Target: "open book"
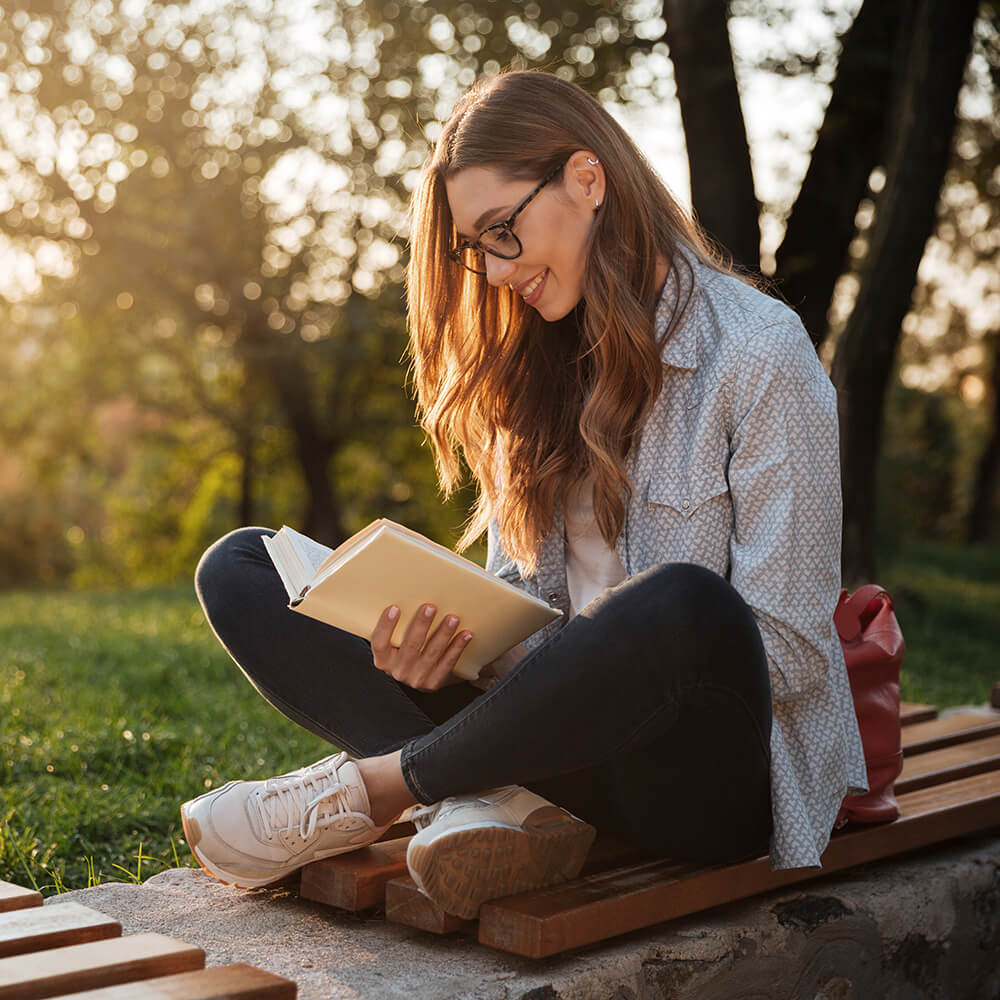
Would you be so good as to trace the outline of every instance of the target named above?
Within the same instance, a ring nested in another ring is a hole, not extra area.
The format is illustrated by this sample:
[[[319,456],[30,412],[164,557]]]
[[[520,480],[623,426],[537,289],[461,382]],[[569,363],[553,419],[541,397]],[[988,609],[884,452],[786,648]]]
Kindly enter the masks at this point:
[[[448,613],[460,617],[459,629],[474,633],[452,671],[464,679],[476,679],[482,667],[560,615],[560,611],[491,574],[469,560],[392,520],[378,519],[333,550],[286,526],[272,537],[263,536],[264,544],[283,582],[293,609],[368,640],[384,608],[396,604],[401,612],[392,640],[397,645],[416,611],[427,602],[438,608],[429,635]]]

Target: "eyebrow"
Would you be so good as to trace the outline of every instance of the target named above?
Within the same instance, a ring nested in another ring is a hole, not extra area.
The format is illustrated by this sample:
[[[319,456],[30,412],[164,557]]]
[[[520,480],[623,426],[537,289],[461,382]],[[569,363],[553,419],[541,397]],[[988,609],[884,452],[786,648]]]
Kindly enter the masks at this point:
[[[485,227],[488,221],[497,216],[504,217],[514,209],[512,205],[488,210],[481,214],[475,221],[473,227],[477,234],[481,232]],[[466,234],[459,232],[458,235],[461,239],[466,239],[470,238]]]

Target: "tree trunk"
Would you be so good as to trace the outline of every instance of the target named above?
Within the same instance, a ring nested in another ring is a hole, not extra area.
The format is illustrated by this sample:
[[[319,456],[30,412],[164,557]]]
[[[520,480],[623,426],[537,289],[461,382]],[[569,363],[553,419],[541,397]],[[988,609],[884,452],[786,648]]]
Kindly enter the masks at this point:
[[[844,270],[849,245],[855,233],[857,209],[867,190],[869,176],[876,166],[885,163],[887,120],[890,103],[885,96],[891,92],[894,78],[902,78],[909,35],[901,30],[905,5],[866,0],[844,38],[830,100],[811,155],[809,166],[786,226],[786,233],[776,255],[776,277],[785,298],[798,312],[817,345],[825,338],[828,327],[827,316],[836,282]]]
[[[734,70],[727,23],[728,7],[726,0],[663,0],[663,12],[667,23],[666,36],[674,69],[690,168],[693,207],[700,224],[733,255],[736,262],[756,272],[760,265],[759,205],[754,190],[749,148]]]
[[[956,103],[970,46],[979,0],[918,0],[906,70],[895,115],[897,124],[884,188],[877,201],[869,248],[861,271],[859,292],[834,360],[832,378],[838,389],[844,502],[843,568],[847,585],[875,577],[875,485],[884,400],[903,318],[910,308],[912,292],[925,243],[932,233],[955,122]]]
[[[277,335],[266,329],[248,328],[239,342],[247,364],[271,389],[293,439],[295,456],[300,468],[306,493],[306,502],[301,531],[326,545],[336,546],[346,537],[340,500],[336,494],[330,476],[330,465],[339,442],[324,430],[315,412],[311,378],[300,357],[288,350],[276,350],[270,339]]]
[[[987,542],[990,536],[991,516],[995,506],[998,486],[1000,482],[1000,333],[996,332],[989,337],[993,341],[992,396],[992,422],[988,440],[977,465],[972,501],[966,524],[966,536],[970,544]]]

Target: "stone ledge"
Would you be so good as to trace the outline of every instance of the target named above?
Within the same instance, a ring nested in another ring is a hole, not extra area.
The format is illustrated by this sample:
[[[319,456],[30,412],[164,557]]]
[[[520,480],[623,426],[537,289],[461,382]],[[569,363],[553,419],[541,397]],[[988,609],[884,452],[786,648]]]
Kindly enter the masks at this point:
[[[497,952],[462,937],[439,938],[376,918],[344,913],[298,899],[292,889],[233,890],[194,869],[172,869],[140,885],[108,884],[47,899],[46,906],[75,900],[121,920],[125,933],[159,930],[205,949],[209,966],[241,960],[297,981],[300,1000],[592,1000],[848,1000],[930,998],[965,1000],[1000,997],[1000,836],[962,839],[891,862],[883,862],[649,929],[549,959],[534,961]]]

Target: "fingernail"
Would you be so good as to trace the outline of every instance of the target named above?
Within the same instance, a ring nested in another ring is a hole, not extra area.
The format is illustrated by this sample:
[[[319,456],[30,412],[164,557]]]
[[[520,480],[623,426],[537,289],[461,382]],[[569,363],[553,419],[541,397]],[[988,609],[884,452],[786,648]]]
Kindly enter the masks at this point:
[[[387,616],[391,620],[395,621],[399,616],[400,610],[397,606],[393,605],[388,610]]]
[[[471,641],[472,637],[472,632],[465,632],[462,636],[462,641],[467,642]]]
[[[435,607],[432,605],[425,605],[423,611],[424,617],[429,618],[433,618],[436,611]]]
[[[459,620],[455,615],[450,615],[445,619],[445,623],[448,628],[455,628],[457,625]]]

